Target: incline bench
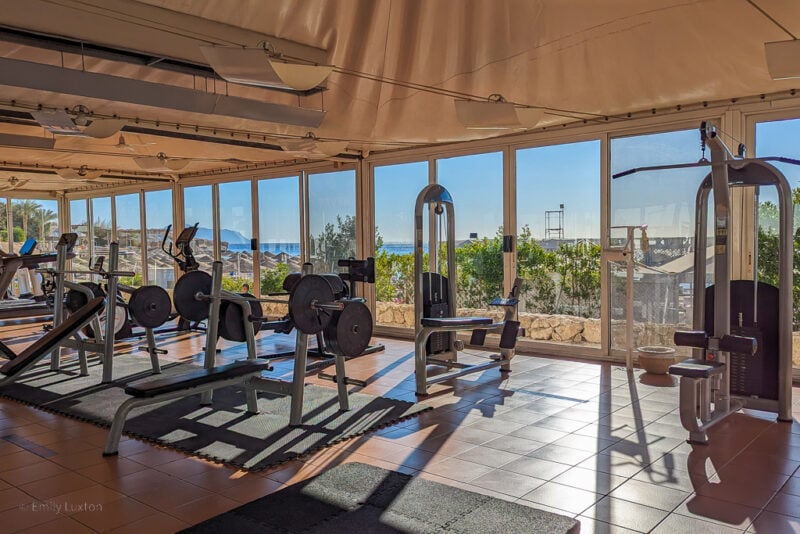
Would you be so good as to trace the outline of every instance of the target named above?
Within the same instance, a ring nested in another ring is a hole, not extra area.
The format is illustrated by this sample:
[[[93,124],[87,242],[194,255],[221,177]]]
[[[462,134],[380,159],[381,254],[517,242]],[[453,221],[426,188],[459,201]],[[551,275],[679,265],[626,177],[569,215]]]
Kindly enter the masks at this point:
[[[103,453],[104,456],[116,455],[125,422],[131,409],[138,407],[184,397],[229,386],[242,384],[246,386],[247,412],[253,414],[258,413],[256,391],[251,378],[260,376],[262,371],[273,370],[268,361],[244,360],[208,369],[200,369],[176,376],[157,379],[134,385],[130,385],[125,388],[125,393],[132,396],[123,403],[116,411]]]
[[[102,296],[93,299],[73,313],[61,324],[51,330],[19,354],[15,354],[4,344],[4,356],[11,358],[0,367],[0,387],[12,383],[27,370],[65,341],[69,337],[75,334],[90,322],[90,320],[104,308],[105,300]],[[84,370],[88,373],[86,360],[82,358],[81,363],[82,375]]]

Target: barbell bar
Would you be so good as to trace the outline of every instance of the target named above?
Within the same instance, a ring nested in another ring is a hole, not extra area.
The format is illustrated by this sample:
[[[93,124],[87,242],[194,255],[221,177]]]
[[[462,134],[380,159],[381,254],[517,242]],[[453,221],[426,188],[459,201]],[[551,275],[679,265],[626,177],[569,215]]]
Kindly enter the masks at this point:
[[[257,298],[225,291],[218,297],[211,295],[211,276],[201,271],[195,271],[186,274],[179,279],[173,291],[173,298],[177,311],[184,317],[193,321],[201,321],[208,318],[210,306],[207,304],[216,298],[221,300],[239,304],[246,303],[269,303],[288,304],[290,317],[296,328],[307,334],[315,334],[323,330],[331,320],[330,312],[344,309],[345,303],[336,301],[334,289],[325,277],[311,274],[303,276],[293,287],[288,301],[274,298]],[[247,319],[258,323],[260,318],[251,313]]]

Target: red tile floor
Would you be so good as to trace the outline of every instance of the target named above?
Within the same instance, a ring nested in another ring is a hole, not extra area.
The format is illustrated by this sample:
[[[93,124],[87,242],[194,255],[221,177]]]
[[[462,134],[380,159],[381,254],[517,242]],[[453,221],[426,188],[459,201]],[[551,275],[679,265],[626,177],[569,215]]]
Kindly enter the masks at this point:
[[[712,429],[709,446],[689,446],[677,416],[677,388],[615,365],[518,355],[513,362],[513,372],[504,377],[495,369],[432,388],[432,394],[423,401],[436,407],[418,417],[263,472],[247,473],[124,437],[118,458],[101,457],[107,430],[6,400],[0,400],[0,532],[52,533],[107,532],[174,532],[313,475],[344,461],[364,462],[579,518],[582,533],[674,532],[715,533],[757,532],[775,534],[800,532],[800,423],[777,423],[773,414],[757,412],[733,415]],[[348,362],[348,375],[369,381],[364,392],[414,400],[412,343],[384,338],[385,351]],[[174,359],[198,358],[204,338],[198,334],[162,341]],[[24,333],[22,326],[0,331],[0,338],[13,340]],[[800,388],[795,388],[794,414],[800,416]],[[222,354],[241,357],[241,348],[233,347]]]

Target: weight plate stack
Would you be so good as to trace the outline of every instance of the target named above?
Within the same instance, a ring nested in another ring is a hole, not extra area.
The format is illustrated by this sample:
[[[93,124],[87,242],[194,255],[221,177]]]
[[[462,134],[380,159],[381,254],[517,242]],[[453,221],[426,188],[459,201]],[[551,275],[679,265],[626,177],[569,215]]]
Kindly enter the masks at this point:
[[[345,301],[345,306],[343,310],[334,312],[331,320],[324,330],[326,345],[337,354],[352,357],[362,354],[367,348],[372,335],[373,325],[372,316],[368,307],[360,300]]]
[[[246,341],[241,305],[237,302],[222,300],[220,307],[219,336],[229,341],[242,342]],[[260,302],[252,301],[248,303],[250,307],[250,316],[254,319],[253,324],[254,334],[260,330],[261,321],[257,319],[263,317],[263,313]],[[245,294],[244,297],[251,298],[255,298],[255,296],[250,294]]]
[[[312,303],[329,303],[334,301],[334,290],[326,279],[321,276],[312,274],[301,277],[294,287],[289,300],[289,314],[296,328],[305,334],[315,334],[322,331],[331,320],[331,311],[313,308]]]
[[[155,328],[164,324],[170,317],[172,310],[172,304],[168,293],[162,288],[158,286],[142,286],[133,291],[130,296],[128,303],[128,309],[133,321],[140,326],[146,328]]]
[[[209,309],[209,302],[205,300],[197,300],[195,297],[197,293],[210,294],[211,290],[211,276],[205,272],[199,271],[193,271],[184,274],[176,283],[174,288],[173,295],[175,308],[182,317],[190,321],[195,322],[203,321],[208,317]]]

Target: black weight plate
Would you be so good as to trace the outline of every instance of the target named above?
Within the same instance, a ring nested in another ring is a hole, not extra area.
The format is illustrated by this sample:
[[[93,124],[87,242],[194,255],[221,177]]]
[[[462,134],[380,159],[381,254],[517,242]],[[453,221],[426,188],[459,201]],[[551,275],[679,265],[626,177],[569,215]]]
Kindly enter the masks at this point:
[[[317,309],[312,307],[312,302],[329,303],[333,301],[334,292],[327,280],[319,275],[305,275],[299,280],[292,291],[289,301],[289,314],[296,328],[305,334],[315,334],[323,330],[331,320],[331,310]]]
[[[161,326],[169,319],[172,309],[172,304],[168,293],[162,288],[158,286],[142,286],[133,291],[130,296],[128,304],[128,310],[134,322],[140,326],[146,328],[155,328]]]
[[[344,309],[333,313],[332,320],[324,330],[326,344],[334,353],[352,357],[362,354],[367,348],[372,335],[373,323],[369,308],[362,301],[347,301]]]
[[[347,296],[347,289],[345,284],[341,277],[337,274],[333,273],[324,273],[319,275],[326,279],[331,286],[333,290],[334,294],[334,300],[338,300]]]
[[[238,303],[230,301],[222,301],[220,308],[219,335],[223,338],[230,341],[242,342],[246,341],[242,312],[242,308]],[[249,303],[251,311],[250,314],[253,318],[259,318],[263,316],[263,312],[259,302],[252,301]],[[253,322],[254,334],[260,330],[261,324],[260,319]],[[245,294],[244,297],[255,298],[253,295]]]
[[[114,333],[116,338],[119,339],[125,337],[125,332],[130,330],[127,308],[121,297],[118,296],[115,311],[115,318]],[[105,334],[107,312],[108,308],[105,306],[99,315],[100,325],[103,334]],[[87,336],[94,339],[95,337],[95,333],[90,323],[83,329]]]
[[[197,293],[210,294],[211,288],[211,276],[205,272],[199,271],[193,271],[184,274],[176,283],[173,292],[173,296],[175,308],[181,316],[193,322],[203,321],[208,317],[209,309],[209,302],[205,300],[197,300],[195,297]]]
[[[65,293],[65,307],[72,312],[76,311],[89,302],[89,299],[85,294],[77,290],[71,289]],[[93,282],[82,282],[79,284],[90,289],[95,297],[102,296],[106,296],[100,285]]]

